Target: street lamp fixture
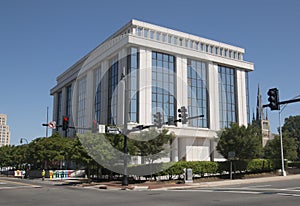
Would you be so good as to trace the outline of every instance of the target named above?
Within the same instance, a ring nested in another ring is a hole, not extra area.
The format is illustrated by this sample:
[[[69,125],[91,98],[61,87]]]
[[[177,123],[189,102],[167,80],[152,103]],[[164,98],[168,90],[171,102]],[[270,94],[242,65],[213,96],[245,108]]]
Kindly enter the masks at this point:
[[[25,178],[28,177],[28,140],[25,138],[21,138],[20,140],[20,144],[23,144],[23,141],[27,142],[26,143],[26,163],[25,170],[26,170],[25,174]]]

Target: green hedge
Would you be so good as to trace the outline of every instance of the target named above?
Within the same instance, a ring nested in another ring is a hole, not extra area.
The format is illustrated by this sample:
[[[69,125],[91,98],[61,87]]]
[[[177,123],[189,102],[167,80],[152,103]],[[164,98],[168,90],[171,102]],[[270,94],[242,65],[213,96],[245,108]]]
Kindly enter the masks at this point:
[[[252,160],[237,160],[233,161],[233,171],[237,171],[243,173],[247,172],[248,173],[252,173],[267,172],[275,170],[281,167],[278,161],[277,160],[273,161],[274,160],[260,159],[254,159]],[[219,162],[218,165],[219,165],[218,172],[221,173],[225,172],[229,172],[230,168],[230,162],[228,161],[224,162]]]
[[[178,161],[180,162],[160,163],[140,165],[132,165],[128,167],[128,173],[133,175],[142,176],[147,171],[154,174],[151,176],[179,176],[183,174],[184,168],[191,168],[194,175],[198,175],[202,177],[206,174],[210,174],[212,175],[217,174],[228,173],[230,169],[230,161],[221,162],[199,161],[192,161],[188,162],[184,161]],[[233,171],[243,173],[254,173],[267,172],[275,170],[281,168],[280,161],[275,160],[275,161],[264,159],[255,159],[251,160],[238,161],[238,160],[233,161]]]
[[[298,161],[296,162],[290,162],[288,163],[288,167],[296,168],[300,168],[300,162]]]

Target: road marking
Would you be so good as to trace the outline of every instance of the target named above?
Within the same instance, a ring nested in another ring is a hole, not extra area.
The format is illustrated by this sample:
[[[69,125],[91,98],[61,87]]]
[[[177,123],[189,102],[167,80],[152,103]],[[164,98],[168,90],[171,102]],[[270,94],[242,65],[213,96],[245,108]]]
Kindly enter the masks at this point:
[[[7,184],[15,184],[19,186],[12,186],[4,187],[0,187],[0,190],[14,189],[29,188],[41,188],[41,186],[31,184],[20,182],[13,181],[9,180],[5,180],[1,179],[0,182],[0,184],[4,185]]]
[[[5,190],[14,189],[18,189],[33,188],[41,188],[41,186],[37,186],[34,185],[30,186],[18,186],[4,187],[0,187],[0,190]]]
[[[300,187],[293,187],[289,188],[286,188],[286,190],[293,190],[300,191]]]
[[[232,188],[222,188],[202,189],[193,189],[181,190],[179,191],[202,192],[213,193],[211,192],[226,193],[245,194],[253,194],[258,195],[256,194],[267,195],[277,195],[295,197],[300,197],[300,190],[293,190],[296,188],[262,188],[262,186],[260,187],[252,187]],[[265,187],[271,185],[264,185]]]
[[[261,188],[266,187],[270,187],[273,185],[257,185],[253,186],[243,187],[244,188]]]
[[[282,193],[276,193],[279,195],[286,196],[299,197],[300,197],[300,195],[296,194]]]

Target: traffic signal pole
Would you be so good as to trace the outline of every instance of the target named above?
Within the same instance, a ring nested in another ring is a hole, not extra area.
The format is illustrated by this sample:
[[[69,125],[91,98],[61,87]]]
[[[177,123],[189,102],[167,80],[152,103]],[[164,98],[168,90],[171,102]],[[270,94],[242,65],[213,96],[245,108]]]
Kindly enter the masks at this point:
[[[281,118],[281,114],[284,109],[287,105],[288,104],[298,102],[300,102],[300,98],[296,98],[296,97],[292,99],[284,101],[280,101],[279,96],[279,90],[276,88],[271,88],[273,89],[269,89],[267,93],[269,97],[268,99],[269,103],[270,104],[263,105],[263,108],[268,107],[272,110],[278,110],[279,118],[279,128],[280,142],[281,158],[282,176],[286,176],[286,173],[284,164],[284,160],[283,141],[282,133]],[[280,108],[280,105],[284,105],[283,108]]]

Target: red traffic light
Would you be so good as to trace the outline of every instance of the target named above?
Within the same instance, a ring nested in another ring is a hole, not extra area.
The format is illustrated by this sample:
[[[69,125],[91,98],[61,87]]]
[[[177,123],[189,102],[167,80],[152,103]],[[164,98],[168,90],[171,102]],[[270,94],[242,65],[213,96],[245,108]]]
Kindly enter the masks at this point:
[[[63,120],[64,121],[69,121],[69,118],[68,117],[64,117]]]

